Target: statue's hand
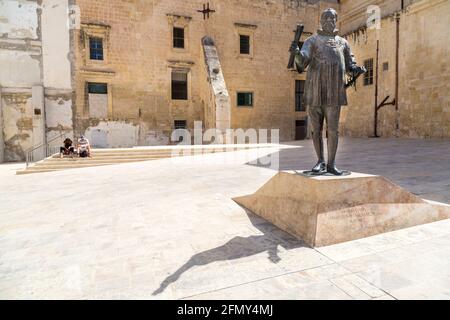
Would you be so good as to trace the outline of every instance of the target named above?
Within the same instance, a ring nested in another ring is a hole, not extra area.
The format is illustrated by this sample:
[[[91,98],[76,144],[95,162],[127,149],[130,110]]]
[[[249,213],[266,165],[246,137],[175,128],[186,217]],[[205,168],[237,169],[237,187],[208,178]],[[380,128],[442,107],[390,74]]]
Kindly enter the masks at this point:
[[[353,73],[357,74],[357,75],[366,73],[367,71],[367,69],[363,66],[355,66],[353,70]]]
[[[296,52],[294,53],[298,54],[300,50],[299,51],[299,47],[298,45],[294,40],[292,43],[289,51],[292,52]]]

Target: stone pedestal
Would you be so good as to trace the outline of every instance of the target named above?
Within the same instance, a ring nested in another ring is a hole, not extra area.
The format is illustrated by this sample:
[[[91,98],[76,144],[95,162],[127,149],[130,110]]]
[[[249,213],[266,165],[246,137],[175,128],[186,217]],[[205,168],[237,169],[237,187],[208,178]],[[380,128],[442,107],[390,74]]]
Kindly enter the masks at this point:
[[[328,176],[306,177],[293,171],[287,171],[279,173],[253,194],[234,199],[237,203],[274,224],[283,230],[303,240],[311,246],[324,246],[361,238],[444,219],[450,218],[450,206],[421,199],[383,177],[356,173],[344,177]]]

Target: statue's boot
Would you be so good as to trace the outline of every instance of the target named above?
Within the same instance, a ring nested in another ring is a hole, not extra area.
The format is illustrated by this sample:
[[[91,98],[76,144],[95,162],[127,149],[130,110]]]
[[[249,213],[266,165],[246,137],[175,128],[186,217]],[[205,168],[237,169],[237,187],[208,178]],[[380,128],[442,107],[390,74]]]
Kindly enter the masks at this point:
[[[327,142],[328,156],[327,168],[327,172],[337,176],[342,175],[343,172],[336,167],[335,162],[335,158],[337,150],[338,144],[338,134],[337,130],[333,130],[335,131],[329,131],[328,134]]]
[[[334,163],[330,164],[329,162],[327,165],[327,172],[337,176],[339,176],[343,174],[343,171],[339,170],[335,165]]]
[[[313,167],[311,171],[314,173],[325,173],[326,171],[326,166],[324,158],[324,152],[323,139],[321,133],[319,134],[313,133],[313,140],[314,146],[318,159],[318,160],[317,164]]]
[[[314,173],[325,173],[326,171],[326,165],[324,161],[320,160],[319,160],[315,166],[313,167],[311,171]]]

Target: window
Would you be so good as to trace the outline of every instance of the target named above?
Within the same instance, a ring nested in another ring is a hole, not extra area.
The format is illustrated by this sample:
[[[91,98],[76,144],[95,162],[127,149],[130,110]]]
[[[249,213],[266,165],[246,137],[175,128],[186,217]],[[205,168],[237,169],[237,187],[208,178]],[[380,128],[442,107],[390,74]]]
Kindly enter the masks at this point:
[[[107,94],[107,84],[103,83],[88,83],[88,93],[97,94]]]
[[[87,98],[89,114],[90,118],[103,119],[108,118],[108,85],[105,83],[101,83],[87,82],[87,88],[88,94]]]
[[[172,95],[171,95],[173,100],[188,100],[187,79],[187,74],[186,72],[182,72],[172,71]]]
[[[389,69],[389,62],[384,62],[383,65],[383,71],[388,71]]]
[[[302,140],[306,139],[307,135],[307,120],[305,119],[303,120],[295,120],[295,140]]]
[[[174,120],[174,126],[175,130],[180,129],[187,129],[187,121],[185,120]],[[183,142],[185,137],[188,138],[188,135],[187,137],[186,132],[182,133],[178,138],[178,142]]]
[[[103,50],[103,39],[101,38],[96,38],[92,37],[90,38],[89,39],[90,55],[90,59],[93,60],[102,60],[104,59]]]
[[[175,120],[174,123],[174,128],[177,129],[186,129],[187,127],[187,121],[185,120]]]
[[[240,54],[250,54],[250,36],[246,35],[240,35]]]
[[[373,83],[373,71],[374,73],[373,66],[373,59],[369,59],[364,61],[364,65],[367,70],[367,71],[364,75],[364,86],[372,85]]]
[[[176,48],[185,48],[184,32],[184,28],[173,27],[173,47]]]
[[[237,95],[237,105],[240,106],[245,106],[249,107],[253,106],[253,93],[249,92],[238,92]]]
[[[304,91],[305,81],[303,80],[295,80],[295,111],[297,112],[302,111],[306,111],[303,100],[304,95]]]
[[[103,24],[89,23],[82,23],[80,26],[81,37],[83,40],[84,55],[83,59],[86,66],[96,66],[108,63],[108,41],[111,27],[107,25]]]

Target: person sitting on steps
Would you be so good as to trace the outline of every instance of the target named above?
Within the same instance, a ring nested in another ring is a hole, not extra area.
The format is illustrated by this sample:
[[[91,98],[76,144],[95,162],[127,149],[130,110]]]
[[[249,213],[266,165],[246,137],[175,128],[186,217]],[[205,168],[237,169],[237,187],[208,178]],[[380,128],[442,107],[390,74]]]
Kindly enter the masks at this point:
[[[71,144],[73,143],[71,139],[70,138],[66,138],[63,142],[64,146],[62,147],[60,147],[60,158],[63,158],[64,155],[69,155],[73,157],[73,154],[75,154],[75,150],[73,145]]]
[[[83,158],[87,157],[91,157],[91,150],[89,140],[83,135],[82,134],[78,140],[78,152],[79,156]]]

